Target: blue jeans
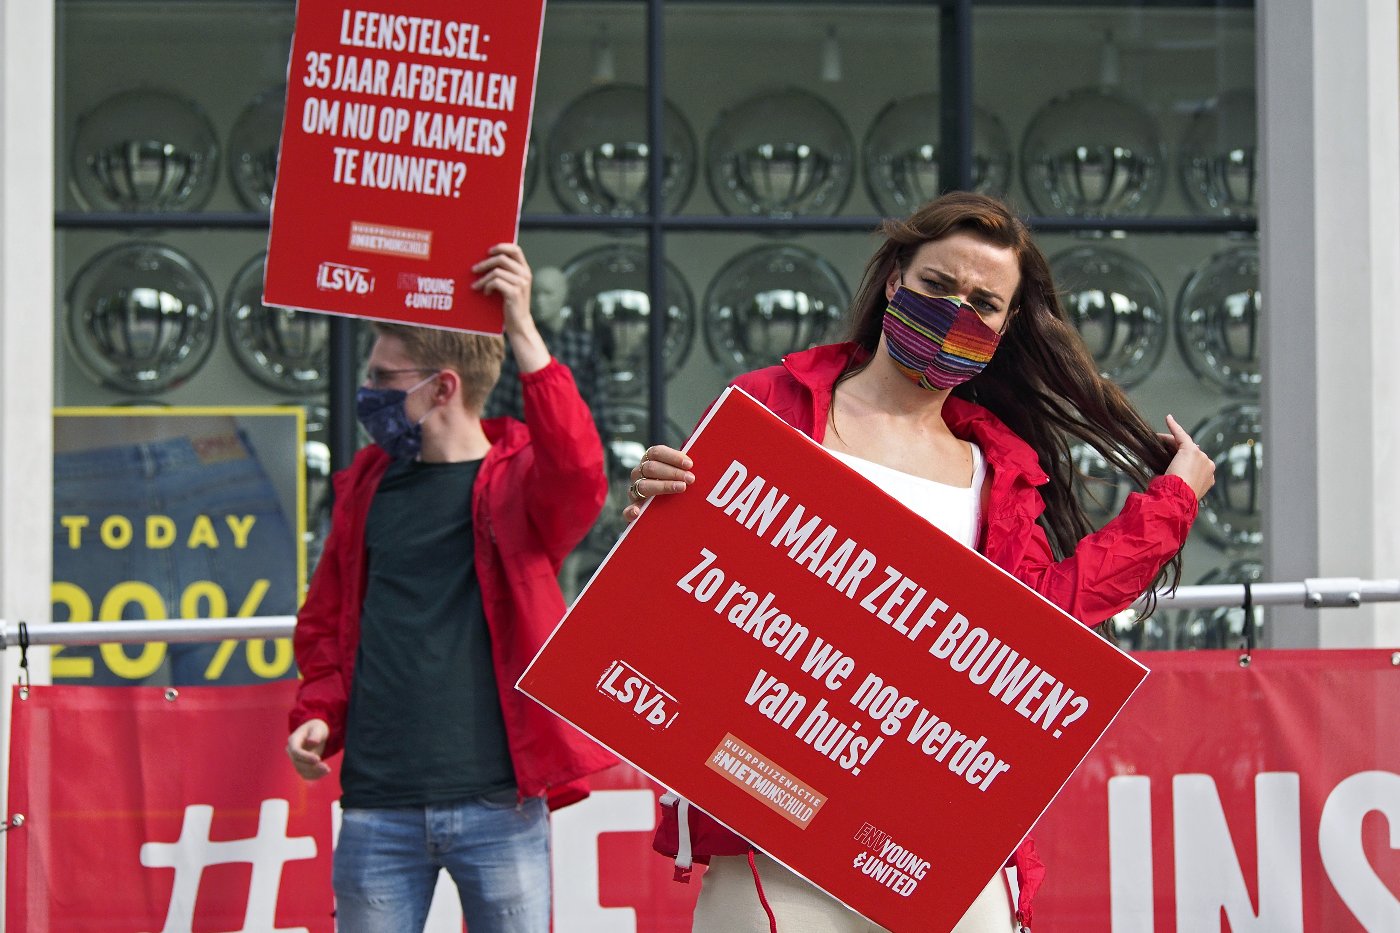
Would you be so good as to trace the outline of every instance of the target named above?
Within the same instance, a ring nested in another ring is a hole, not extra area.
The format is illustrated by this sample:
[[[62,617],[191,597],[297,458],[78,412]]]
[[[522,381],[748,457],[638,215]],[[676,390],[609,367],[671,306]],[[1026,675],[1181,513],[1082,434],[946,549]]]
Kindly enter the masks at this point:
[[[479,799],[459,803],[419,807],[345,810],[332,863],[338,933],[416,933],[424,928],[439,870],[445,868],[458,887],[463,914],[470,933],[549,933],[551,904],[548,812],[542,796],[519,803],[493,803]]]

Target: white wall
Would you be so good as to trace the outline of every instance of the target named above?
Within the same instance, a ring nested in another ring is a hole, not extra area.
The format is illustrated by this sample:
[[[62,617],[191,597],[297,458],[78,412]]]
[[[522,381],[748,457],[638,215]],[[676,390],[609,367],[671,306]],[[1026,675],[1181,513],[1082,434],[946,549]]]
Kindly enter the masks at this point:
[[[52,9],[47,4],[0,2],[0,618],[11,624],[23,619],[40,621],[48,619],[52,522],[51,518],[52,292],[52,156],[53,38]],[[0,755],[8,761],[9,684],[13,683],[19,653],[7,650],[3,660],[4,680],[0,684]],[[0,800],[7,799],[7,783],[0,768]]]
[[[1298,580],[1310,576],[1400,577],[1400,491],[1393,476],[1400,426],[1400,374],[1394,362],[1400,343],[1395,303],[1400,282],[1400,116],[1397,105],[1397,6],[1392,0],[1367,0],[1340,5],[1331,0],[1272,0],[1260,4],[1262,142],[1267,161],[1263,214],[1263,291],[1269,307],[1265,338],[1265,432],[1270,468],[1265,517],[1269,579]],[[1400,643],[1400,605],[1383,604],[1347,611],[1275,611],[1275,645],[1342,647]]]

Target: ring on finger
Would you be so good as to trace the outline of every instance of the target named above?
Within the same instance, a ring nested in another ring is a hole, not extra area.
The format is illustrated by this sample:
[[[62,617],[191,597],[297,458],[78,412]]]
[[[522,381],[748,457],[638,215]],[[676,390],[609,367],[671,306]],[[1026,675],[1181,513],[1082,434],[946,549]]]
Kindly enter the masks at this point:
[[[640,492],[639,485],[641,477],[632,481],[628,488],[629,494],[632,497],[637,500],[644,500],[649,497]]]
[[[641,465],[645,463],[650,459],[651,448],[649,447],[645,449],[640,461]]]

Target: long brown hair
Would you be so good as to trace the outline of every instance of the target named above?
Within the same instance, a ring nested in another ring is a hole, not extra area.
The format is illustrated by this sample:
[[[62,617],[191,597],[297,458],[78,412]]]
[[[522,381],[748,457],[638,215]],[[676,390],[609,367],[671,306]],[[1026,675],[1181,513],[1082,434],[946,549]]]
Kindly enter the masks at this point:
[[[1076,440],[1093,445],[1140,489],[1166,469],[1174,453],[1141,416],[1119,388],[1102,376],[1059,301],[1046,259],[1023,222],[1001,201],[975,193],[955,192],[938,197],[904,220],[886,219],[880,230],[886,240],[869,260],[853,304],[850,339],[873,354],[879,343],[887,300],[885,290],[890,274],[904,271],[920,246],[963,231],[1015,252],[1020,270],[1020,286],[1011,303],[1013,311],[993,358],[984,372],[953,390],[953,394],[987,408],[1033,448],[1050,481],[1041,491],[1046,508],[1041,520],[1056,558],[1067,557],[1094,527],[1072,490],[1078,474],[1069,447]],[[1155,580],[1144,616],[1155,609],[1157,591],[1180,584],[1181,555],[1179,550]],[[850,365],[837,384],[860,370],[865,362]],[[1106,624],[1100,632],[1112,638]]]

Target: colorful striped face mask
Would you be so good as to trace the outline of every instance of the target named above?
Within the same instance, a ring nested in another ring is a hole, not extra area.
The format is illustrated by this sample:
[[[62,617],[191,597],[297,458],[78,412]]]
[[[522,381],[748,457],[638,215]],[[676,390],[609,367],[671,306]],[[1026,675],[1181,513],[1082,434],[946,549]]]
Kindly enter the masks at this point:
[[[931,297],[900,285],[896,290],[885,313],[882,326],[888,354],[901,372],[924,389],[946,390],[961,384],[981,372],[988,364],[1000,340],[1000,334],[986,325],[975,311],[956,297]]]

